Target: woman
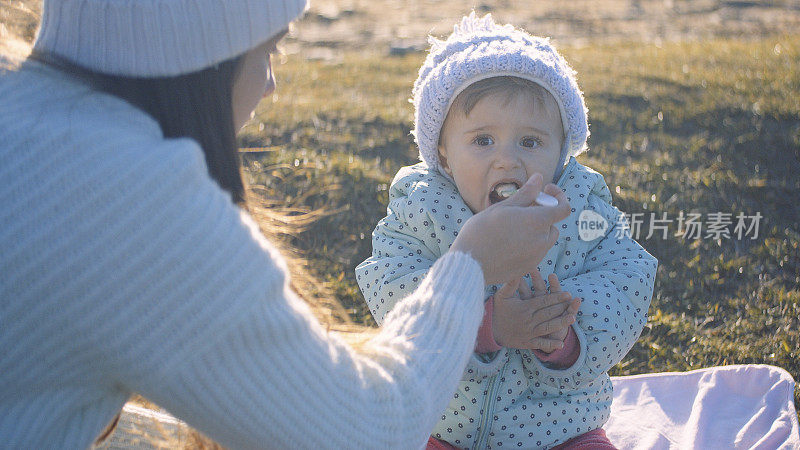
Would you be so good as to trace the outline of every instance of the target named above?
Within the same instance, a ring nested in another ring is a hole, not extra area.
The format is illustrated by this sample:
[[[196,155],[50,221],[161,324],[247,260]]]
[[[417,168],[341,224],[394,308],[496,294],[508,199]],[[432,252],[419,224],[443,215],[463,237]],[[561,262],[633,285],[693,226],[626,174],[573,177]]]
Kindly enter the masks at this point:
[[[89,446],[136,391],[228,447],[421,447],[464,369],[481,318],[483,284],[505,282],[499,274],[521,275],[535,268],[558,234],[552,224],[566,217],[570,208],[562,192],[551,185],[544,190],[559,199],[559,207],[530,207],[543,182],[535,175],[516,196],[472,218],[417,291],[397,307],[380,332],[359,353],[324,331],[288,286],[284,261],[240,207],[244,195],[233,136],[258,101],[273,85],[268,55],[290,22],[305,11],[305,0],[44,0],[42,24],[30,59],[0,79],[0,314],[0,437],[5,447],[72,448]],[[488,244],[484,237],[490,233],[507,238]]]

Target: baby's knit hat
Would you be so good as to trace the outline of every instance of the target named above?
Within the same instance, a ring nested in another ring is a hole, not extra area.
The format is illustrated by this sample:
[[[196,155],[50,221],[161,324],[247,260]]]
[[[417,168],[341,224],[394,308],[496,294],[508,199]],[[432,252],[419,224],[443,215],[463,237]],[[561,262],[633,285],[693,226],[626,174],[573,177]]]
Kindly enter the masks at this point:
[[[500,76],[514,76],[532,81],[542,86],[555,98],[560,110],[565,137],[556,174],[557,178],[567,158],[584,152],[589,134],[586,109],[582,93],[575,79],[575,73],[547,39],[533,36],[510,25],[497,25],[489,14],[479,19],[474,12],[463,18],[460,24],[455,25],[453,33],[444,41],[430,37],[431,49],[420,71],[413,89],[413,102],[415,106],[415,127],[412,132],[420,151],[420,158],[430,167],[442,172],[438,152],[439,135],[447,113],[456,96],[471,84],[484,79]]]
[[[34,51],[57,56],[86,69],[107,74],[140,77],[173,76],[198,71],[244,53],[265,42],[284,29],[307,9],[307,0],[44,0],[41,25],[34,46]]]

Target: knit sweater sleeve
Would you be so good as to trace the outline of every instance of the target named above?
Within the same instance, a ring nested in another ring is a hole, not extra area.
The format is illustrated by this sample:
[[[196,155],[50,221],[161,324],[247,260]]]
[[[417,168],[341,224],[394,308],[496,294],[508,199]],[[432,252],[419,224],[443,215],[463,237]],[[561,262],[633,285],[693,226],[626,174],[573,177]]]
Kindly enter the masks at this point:
[[[128,255],[117,260],[113,278],[125,280],[115,288],[124,291],[126,307],[140,313],[123,329],[109,330],[129,337],[112,348],[119,382],[155,401],[224,444],[233,447],[260,447],[266,442],[278,447],[400,447],[415,443],[422,444],[452,392],[471,351],[482,313],[482,276],[478,264],[466,254],[450,254],[440,260],[416,292],[394,309],[380,333],[366,345],[366,352],[356,352],[320,327],[303,303],[288,290],[283,262],[272,246],[261,237],[247,215],[239,213],[206,174],[200,150],[182,145],[171,149],[175,182],[168,195],[140,207],[153,218],[126,237]],[[133,278],[140,282],[129,288]]]
[[[192,139],[164,139],[156,122],[123,102],[59,80],[34,86],[20,76],[17,84],[0,84],[0,130],[6,139],[0,146],[0,224],[0,273],[0,343],[4,354],[0,361],[0,428],[12,447],[86,447],[108,421],[110,409],[132,392],[140,393],[228,447],[326,448],[422,446],[450,397],[471,353],[483,310],[483,276],[479,264],[465,253],[446,254],[432,267],[418,289],[395,308],[379,333],[358,352],[326,332],[288,288],[285,263],[275,248],[261,236],[253,222],[208,175],[202,151]],[[56,419],[54,408],[27,400],[36,392],[46,392],[46,405],[57,404],[63,414]]]
[[[413,171],[414,167],[401,169],[390,188],[387,215],[379,221],[372,234],[372,255],[356,267],[355,271],[358,284],[374,318],[379,325],[383,325],[385,319],[397,302],[416,290],[437,259],[448,249],[461,226],[472,216],[456,191],[438,182],[436,175],[424,170]],[[484,316],[483,341],[476,343],[476,352],[469,359],[463,380],[488,377],[497,373],[507,357],[506,352],[501,352],[491,335],[491,308],[488,317]],[[492,345],[482,345],[491,340]]]

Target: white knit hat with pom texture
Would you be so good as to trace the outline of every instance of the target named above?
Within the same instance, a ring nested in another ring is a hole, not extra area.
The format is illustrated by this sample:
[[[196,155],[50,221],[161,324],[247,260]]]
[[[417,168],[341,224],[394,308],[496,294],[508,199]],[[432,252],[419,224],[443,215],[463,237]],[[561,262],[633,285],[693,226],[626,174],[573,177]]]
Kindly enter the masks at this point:
[[[513,76],[536,82],[552,94],[559,106],[565,134],[557,175],[568,157],[577,155],[585,151],[589,133],[586,107],[573,70],[551,44],[547,38],[535,37],[510,25],[497,25],[489,14],[479,19],[473,12],[456,25],[452,34],[444,41],[429,37],[431,48],[414,84],[412,101],[415,107],[415,120],[413,133],[420,152],[420,159],[430,167],[444,173],[441,169],[438,152],[439,134],[450,106],[458,94],[470,85],[480,80],[497,76]]]

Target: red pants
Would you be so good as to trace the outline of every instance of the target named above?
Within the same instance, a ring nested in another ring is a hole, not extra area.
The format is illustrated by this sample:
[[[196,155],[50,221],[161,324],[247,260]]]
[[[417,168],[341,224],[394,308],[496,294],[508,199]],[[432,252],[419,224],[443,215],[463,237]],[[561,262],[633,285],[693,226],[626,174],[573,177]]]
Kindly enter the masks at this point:
[[[603,429],[601,428],[580,435],[554,447],[553,450],[618,450],[608,439]],[[426,449],[429,450],[453,450],[458,448],[446,442],[430,436]]]

